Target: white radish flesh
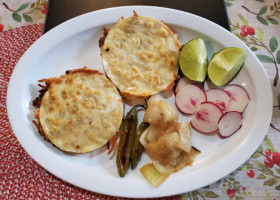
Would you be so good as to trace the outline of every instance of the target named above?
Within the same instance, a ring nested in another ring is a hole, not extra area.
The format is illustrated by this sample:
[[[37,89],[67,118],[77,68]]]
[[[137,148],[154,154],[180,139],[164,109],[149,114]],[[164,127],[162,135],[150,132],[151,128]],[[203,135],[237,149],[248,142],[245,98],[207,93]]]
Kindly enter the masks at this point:
[[[207,97],[207,101],[216,104],[224,113],[228,105],[230,100],[230,95],[225,91],[221,89],[215,88],[211,89],[209,89],[205,92]]]
[[[189,84],[180,89],[175,97],[175,102],[178,109],[183,113],[189,115],[195,113],[195,112],[197,108],[201,103],[206,101],[206,96],[204,91],[202,90],[197,86],[192,84]]]
[[[248,94],[246,90],[242,87],[239,85],[238,85],[233,84],[231,85],[226,86],[224,90],[229,93],[230,97],[230,100],[228,105],[226,109],[226,112],[235,111],[240,112],[242,113],[246,107],[250,99]]]
[[[218,130],[218,122],[220,118],[223,114],[221,110],[218,106],[211,102],[204,102],[198,107],[197,111],[194,115],[191,121],[190,121],[193,128],[199,132],[209,134],[207,133],[212,133]]]
[[[184,76],[180,78],[176,86],[174,91],[175,95],[178,93],[179,89],[184,87],[185,86],[189,84],[193,84],[196,85],[203,90],[204,88],[204,83],[198,82],[193,81]]]
[[[220,119],[218,123],[218,125],[219,131],[222,137],[228,137],[230,136],[240,129],[242,125],[242,119],[243,121],[242,113],[234,111],[232,111],[224,114]]]

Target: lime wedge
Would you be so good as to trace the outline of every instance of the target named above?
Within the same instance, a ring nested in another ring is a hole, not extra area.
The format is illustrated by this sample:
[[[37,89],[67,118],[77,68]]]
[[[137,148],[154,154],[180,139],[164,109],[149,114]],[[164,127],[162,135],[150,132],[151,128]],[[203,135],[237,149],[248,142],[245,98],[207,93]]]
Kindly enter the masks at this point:
[[[207,71],[207,50],[203,40],[199,38],[197,38],[190,41],[184,45],[182,49],[180,54],[179,61],[180,68],[182,72],[185,76],[191,80],[199,82],[203,82],[205,79]]]
[[[210,61],[208,67],[208,76],[214,85],[219,86],[225,85],[227,83],[238,73],[240,69],[243,65],[246,57],[246,53],[244,49],[234,47],[230,47],[222,50],[215,54]]]

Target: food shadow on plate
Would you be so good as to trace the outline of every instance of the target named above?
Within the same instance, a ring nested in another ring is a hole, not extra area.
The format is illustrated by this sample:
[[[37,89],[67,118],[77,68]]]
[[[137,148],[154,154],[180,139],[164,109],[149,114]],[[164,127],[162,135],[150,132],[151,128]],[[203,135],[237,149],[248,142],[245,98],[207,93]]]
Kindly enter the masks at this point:
[[[212,45],[211,41],[207,40],[204,40],[205,45],[207,50],[208,62],[209,62],[215,53],[214,50],[213,43]]]

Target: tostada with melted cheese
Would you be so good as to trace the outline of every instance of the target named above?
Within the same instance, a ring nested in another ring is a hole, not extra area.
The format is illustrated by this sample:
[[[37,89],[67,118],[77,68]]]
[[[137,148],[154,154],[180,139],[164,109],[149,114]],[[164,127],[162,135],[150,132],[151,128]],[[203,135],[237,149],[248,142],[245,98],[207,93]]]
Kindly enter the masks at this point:
[[[101,47],[102,58],[104,70],[107,76],[120,91],[123,96],[130,99],[137,98],[145,98],[162,91],[166,91],[172,89],[178,73],[178,59],[181,45],[177,36],[171,29],[160,21],[156,19],[149,17],[140,16],[135,13],[134,16],[126,18],[121,18],[118,22],[106,35],[104,42]]]
[[[47,140],[61,150],[69,152],[80,153],[84,153],[92,151],[106,144],[117,131],[121,123],[123,115],[123,102],[119,93],[113,84],[100,72],[86,68],[83,68],[69,71],[57,78],[52,78],[39,80],[39,83],[45,83],[45,85],[39,84],[42,88],[39,96],[33,101],[33,105],[38,108],[34,113],[37,121],[33,121],[40,133]]]

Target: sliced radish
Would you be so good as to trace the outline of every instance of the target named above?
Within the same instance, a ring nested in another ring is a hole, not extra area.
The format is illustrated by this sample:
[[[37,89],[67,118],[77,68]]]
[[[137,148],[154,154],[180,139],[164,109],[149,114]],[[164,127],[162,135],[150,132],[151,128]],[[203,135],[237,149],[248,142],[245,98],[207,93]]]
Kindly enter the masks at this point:
[[[203,90],[204,88],[204,83],[198,82],[193,81],[184,76],[180,78],[176,86],[174,91],[175,95],[178,93],[179,89],[189,84],[197,85],[197,86]]]
[[[243,112],[247,105],[250,99],[248,94],[247,92],[242,86],[233,84],[231,85],[226,86],[224,90],[229,93],[230,97],[231,97],[228,105],[226,109],[226,112],[235,111],[239,112]]]
[[[215,104],[211,102],[203,102],[198,108],[191,121],[190,121],[193,128],[202,133],[207,133],[205,134],[212,133],[218,130],[218,122],[220,118],[223,114],[222,110]]]
[[[209,89],[205,92],[207,97],[207,101],[216,104],[224,113],[227,107],[230,100],[230,95],[225,91],[221,89],[217,88],[211,88],[213,89]]]
[[[218,123],[218,127],[221,135],[223,137],[228,137],[230,136],[240,129],[242,125],[242,119],[243,121],[242,113],[236,111],[232,111],[224,114],[220,119]]]
[[[188,84],[180,89],[175,97],[175,101],[176,105],[181,112],[188,115],[195,113],[195,112],[197,108],[201,103],[206,101],[206,96],[204,91],[202,90],[197,86],[192,84]]]

